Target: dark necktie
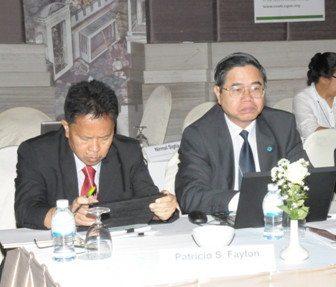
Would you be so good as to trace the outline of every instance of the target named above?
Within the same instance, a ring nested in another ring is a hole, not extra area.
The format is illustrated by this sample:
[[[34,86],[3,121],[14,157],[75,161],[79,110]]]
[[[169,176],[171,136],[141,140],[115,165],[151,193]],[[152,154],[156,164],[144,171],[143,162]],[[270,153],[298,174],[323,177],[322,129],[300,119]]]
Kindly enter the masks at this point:
[[[85,179],[82,186],[81,192],[81,196],[86,196],[93,186],[97,186],[96,185],[94,181],[96,170],[91,166],[85,166],[82,170],[85,176]]]
[[[252,150],[249,144],[248,139],[248,133],[246,130],[242,130],[240,134],[240,135],[244,140],[240,153],[239,162],[239,185],[240,187],[242,177],[244,173],[251,172],[255,172],[255,165]]]

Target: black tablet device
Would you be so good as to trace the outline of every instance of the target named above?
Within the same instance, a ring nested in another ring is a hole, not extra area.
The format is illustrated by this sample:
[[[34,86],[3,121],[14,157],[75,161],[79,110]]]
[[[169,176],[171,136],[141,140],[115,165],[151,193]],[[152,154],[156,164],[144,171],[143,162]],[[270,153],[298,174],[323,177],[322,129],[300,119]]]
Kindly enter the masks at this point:
[[[158,198],[165,196],[167,196],[163,193],[158,193],[154,194],[141,197],[135,197],[130,199],[118,201],[110,202],[99,202],[91,204],[90,207],[100,206],[109,208],[110,212],[102,215],[102,222],[108,227],[112,227],[128,225],[135,224],[148,224],[153,218],[154,214],[149,208],[149,204],[154,202]],[[81,226],[76,229],[80,232],[88,228],[86,227],[81,227]]]

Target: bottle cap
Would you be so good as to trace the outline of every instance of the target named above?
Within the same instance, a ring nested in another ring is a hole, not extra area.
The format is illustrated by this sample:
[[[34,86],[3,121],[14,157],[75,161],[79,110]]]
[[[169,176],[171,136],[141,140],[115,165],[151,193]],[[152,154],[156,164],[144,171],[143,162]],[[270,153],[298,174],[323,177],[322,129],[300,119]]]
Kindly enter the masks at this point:
[[[277,191],[278,189],[278,185],[274,183],[269,183],[267,187],[268,189],[268,191]]]
[[[67,199],[59,199],[58,201],[57,199],[56,206],[58,208],[68,208],[69,202]]]

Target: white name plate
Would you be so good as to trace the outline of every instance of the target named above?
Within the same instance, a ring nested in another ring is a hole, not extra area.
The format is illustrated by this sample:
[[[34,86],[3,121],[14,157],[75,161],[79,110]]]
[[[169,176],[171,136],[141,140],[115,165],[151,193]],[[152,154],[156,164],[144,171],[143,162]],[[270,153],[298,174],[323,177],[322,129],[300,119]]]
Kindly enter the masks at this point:
[[[175,141],[177,142],[172,142],[154,146],[144,147],[144,152],[147,156],[149,161],[153,162],[158,161],[168,161],[179,148],[180,144],[180,141]]]
[[[264,272],[271,272],[276,270],[274,250],[274,245],[270,244],[265,245],[250,245],[230,246],[219,249],[196,248],[184,249],[174,249],[162,250],[160,253],[160,262],[161,268],[167,268],[169,265],[169,271],[174,272],[180,280],[213,277],[233,276]]]

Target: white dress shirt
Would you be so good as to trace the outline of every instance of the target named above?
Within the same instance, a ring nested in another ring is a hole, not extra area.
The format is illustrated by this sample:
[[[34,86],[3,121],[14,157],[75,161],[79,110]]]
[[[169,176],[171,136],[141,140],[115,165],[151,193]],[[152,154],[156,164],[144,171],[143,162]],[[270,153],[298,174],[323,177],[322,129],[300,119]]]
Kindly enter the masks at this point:
[[[293,102],[293,112],[295,116],[296,120],[297,128],[303,140],[304,140],[320,126],[328,128],[335,128],[336,121],[335,117],[336,113],[336,102],[335,97],[331,109],[326,100],[319,95],[313,83],[295,96]]]
[[[243,129],[234,123],[224,114],[228,127],[233,145],[234,154],[235,174],[235,178],[234,189],[237,190],[239,189],[239,159],[241,148],[243,144],[244,140],[240,135],[240,133]],[[257,150],[256,127],[256,122],[255,120],[249,124],[245,129],[245,130],[249,132],[248,139],[250,145],[252,150],[255,166],[256,172],[260,171],[259,159]],[[231,200],[228,207],[230,211],[236,212],[239,199],[239,192]]]
[[[81,189],[85,179],[85,176],[82,170],[86,165],[85,163],[84,163],[74,154],[78,182],[78,191],[79,197],[81,194]],[[101,162],[100,162],[96,165],[92,166],[96,171],[94,180],[97,187],[96,192],[99,193],[99,179],[101,164]]]

